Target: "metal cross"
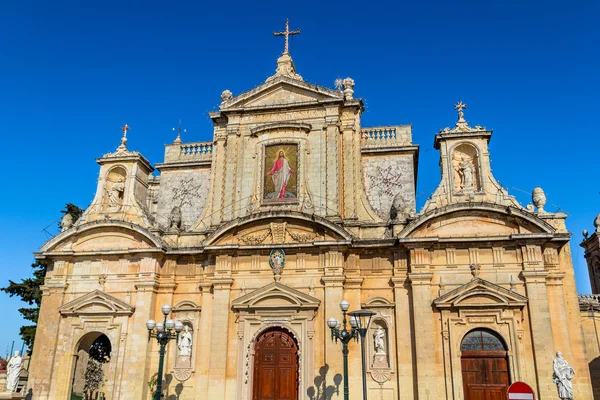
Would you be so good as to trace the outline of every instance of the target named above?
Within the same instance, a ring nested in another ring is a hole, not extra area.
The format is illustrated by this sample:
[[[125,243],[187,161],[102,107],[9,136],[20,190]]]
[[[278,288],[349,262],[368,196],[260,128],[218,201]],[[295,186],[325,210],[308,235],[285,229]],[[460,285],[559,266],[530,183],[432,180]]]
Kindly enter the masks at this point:
[[[273,32],[274,36],[285,36],[285,42],[284,53],[282,54],[288,54],[289,42],[289,36],[292,35],[300,34],[301,31],[298,29],[299,30],[290,31],[289,28],[289,19],[286,19],[286,30],[281,32]]]

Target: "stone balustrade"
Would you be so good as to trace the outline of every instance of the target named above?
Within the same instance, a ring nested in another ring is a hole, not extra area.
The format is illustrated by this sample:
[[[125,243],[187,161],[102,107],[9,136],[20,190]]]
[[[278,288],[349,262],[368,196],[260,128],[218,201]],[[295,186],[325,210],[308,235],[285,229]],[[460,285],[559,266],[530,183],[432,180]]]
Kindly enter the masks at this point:
[[[581,311],[589,310],[593,310],[600,311],[600,294],[583,294],[578,296],[579,303]]]
[[[166,146],[165,158],[165,162],[205,161],[212,161],[213,143],[211,142],[191,142],[189,143],[171,144]]]
[[[404,146],[412,144],[412,134],[410,125],[402,125],[398,126],[390,126],[361,128],[362,148],[380,148]]]

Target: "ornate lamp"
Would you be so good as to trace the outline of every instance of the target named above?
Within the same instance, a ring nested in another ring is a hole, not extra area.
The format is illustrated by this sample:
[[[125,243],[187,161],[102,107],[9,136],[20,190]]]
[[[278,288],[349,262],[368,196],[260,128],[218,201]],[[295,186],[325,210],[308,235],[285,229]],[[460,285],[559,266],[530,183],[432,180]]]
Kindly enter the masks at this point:
[[[369,327],[372,316],[377,313],[367,310],[357,310],[349,313],[351,319],[350,323],[353,324],[353,318],[357,328],[356,328],[361,338],[361,347],[362,367],[363,389],[363,400],[367,400],[366,372],[365,345],[365,337]]]
[[[343,348],[342,349],[344,365],[344,400],[349,400],[348,371],[348,343],[353,339],[358,341],[358,331],[356,328],[356,321],[351,318],[350,322],[351,328],[350,332],[346,329],[347,321],[346,315],[350,305],[345,299],[340,304],[340,308],[343,313],[343,324],[334,318],[330,318],[327,322],[328,327],[331,329],[332,339],[336,341],[341,340]]]
[[[151,319],[146,322],[146,326],[148,330],[148,341],[152,338],[156,338],[160,346],[160,354],[156,392],[154,398],[156,400],[160,400],[162,393],[162,381],[164,358],[166,346],[170,340],[178,338],[179,333],[183,330],[183,324],[179,321],[176,322],[171,319],[167,319],[167,317],[170,313],[172,309],[170,305],[163,305],[161,309],[164,316],[164,321],[158,323]]]

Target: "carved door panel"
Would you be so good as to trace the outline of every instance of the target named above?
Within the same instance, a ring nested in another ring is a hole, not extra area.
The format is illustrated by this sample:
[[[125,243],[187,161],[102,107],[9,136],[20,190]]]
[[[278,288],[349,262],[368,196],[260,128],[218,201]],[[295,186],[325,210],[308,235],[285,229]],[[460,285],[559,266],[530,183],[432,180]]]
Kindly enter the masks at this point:
[[[509,375],[506,355],[506,351],[463,351],[461,359],[463,381],[463,385],[465,396],[465,400],[505,400],[507,395],[507,391],[509,384]]]
[[[253,400],[298,400],[298,350],[297,345],[293,338],[285,331],[277,328],[265,332],[258,337],[255,346],[253,389]]]

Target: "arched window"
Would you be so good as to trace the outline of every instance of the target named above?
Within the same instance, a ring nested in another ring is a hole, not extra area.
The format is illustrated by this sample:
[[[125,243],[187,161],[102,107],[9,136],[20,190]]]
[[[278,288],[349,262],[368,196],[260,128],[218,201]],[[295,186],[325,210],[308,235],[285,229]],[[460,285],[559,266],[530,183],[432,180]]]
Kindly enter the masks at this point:
[[[499,335],[492,331],[484,329],[477,329],[468,333],[463,339],[461,346],[461,351],[506,351],[507,349]]]

